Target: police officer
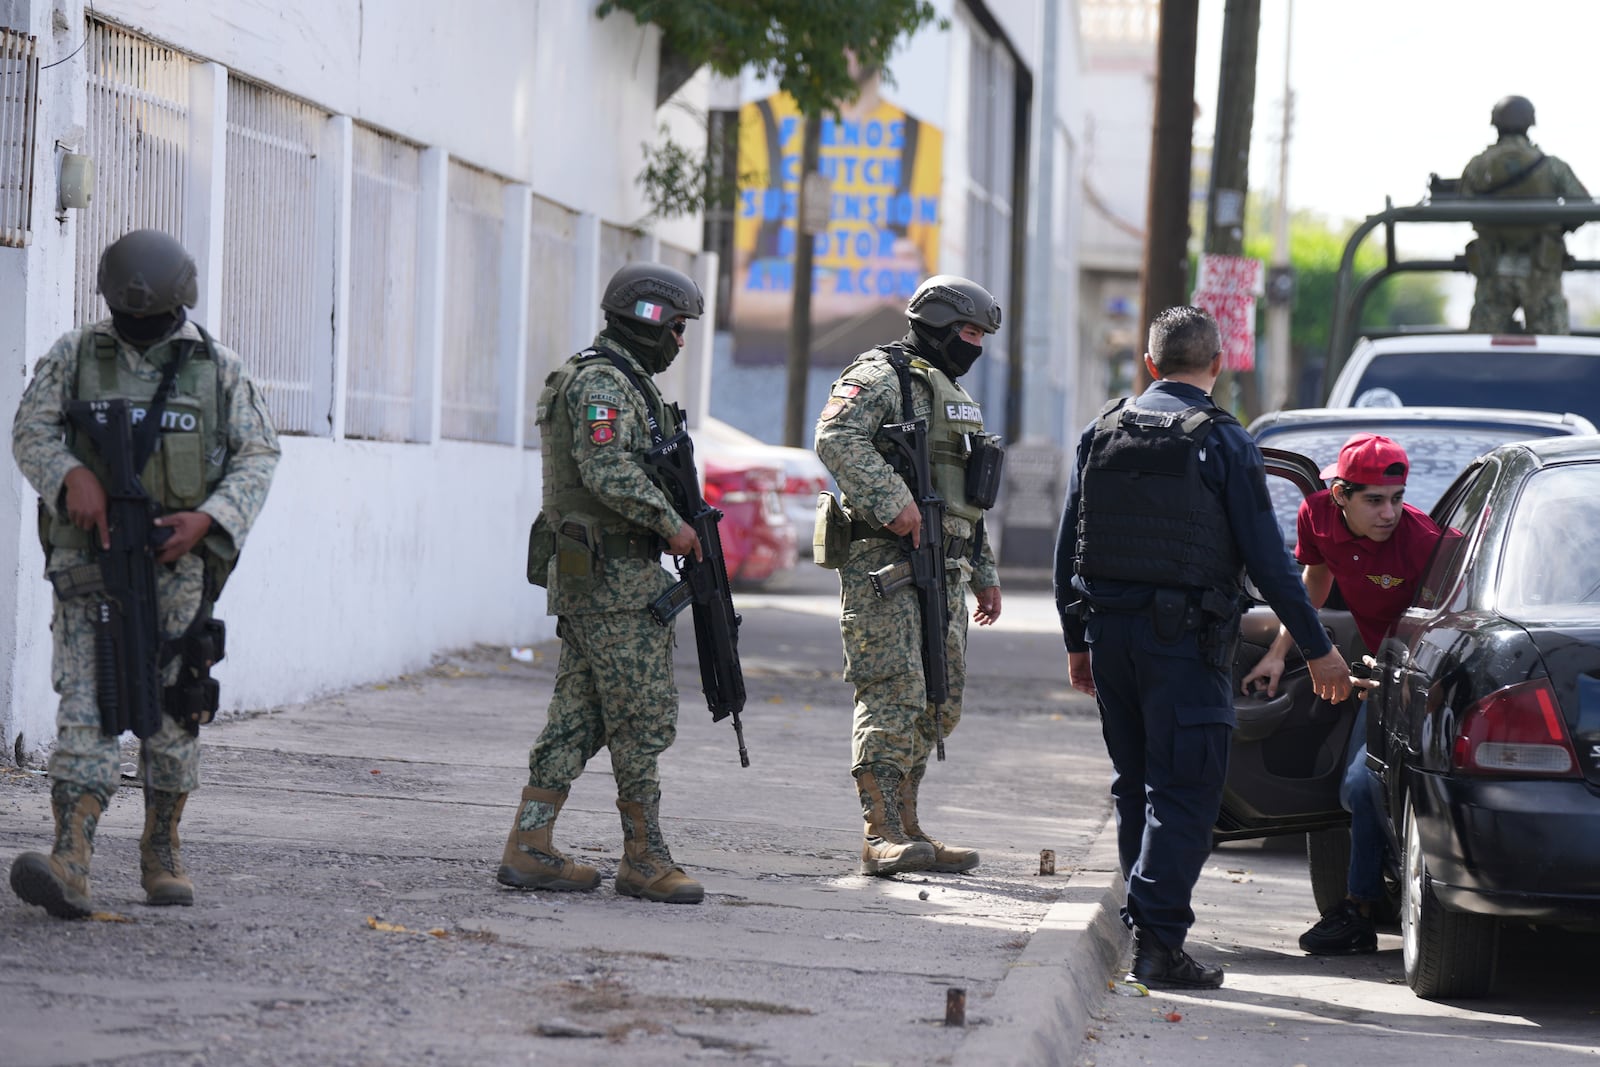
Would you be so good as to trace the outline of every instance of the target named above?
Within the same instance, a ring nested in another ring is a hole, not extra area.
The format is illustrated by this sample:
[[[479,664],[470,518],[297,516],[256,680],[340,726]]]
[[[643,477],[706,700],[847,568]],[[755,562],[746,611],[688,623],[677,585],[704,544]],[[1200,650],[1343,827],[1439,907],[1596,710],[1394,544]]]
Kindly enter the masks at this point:
[[[1529,333],[1564,334],[1569,332],[1568,307],[1560,285],[1566,254],[1561,224],[1514,225],[1475,223],[1477,238],[1467,248],[1467,261],[1477,279],[1469,326],[1471,332],[1506,332],[1514,328],[1512,314],[1520,306]],[[1522,96],[1507,96],[1494,104],[1490,121],[1499,133],[1498,141],[1473,158],[1462,171],[1461,190],[1469,197],[1586,199],[1590,194],[1563,160],[1547,155],[1528,139],[1527,130],[1536,122],[1533,104]]]
[[[66,417],[69,402],[120,399],[150,404],[163,380],[172,382],[161,418],[161,442],[141,477],[142,485],[165,512],[153,524],[172,530],[157,557],[156,590],[162,640],[177,641],[208,613],[264,502],[280,452],[265,405],[234,350],[216,342],[185,314],[197,301],[197,266],[177,240],[159,231],[138,229],[105,248],[98,266],[98,284],[112,317],[61,336],[35,368],[13,425],[13,449],[17,464],[41,497],[41,530],[49,575],[56,590],[53,622],[53,681],[59,697],[56,746],[49,760],[56,833],[52,854],[24,853],[13,862],[9,880],[18,897],[64,919],[90,915],[89,869],[97,823],[120,781],[119,739],[102,733],[95,678],[95,633],[90,615],[101,599],[60,579],[96,563],[96,548],[110,548],[105,487],[106,462],[86,435],[75,431]],[[152,905],[190,905],[195,891],[181,860],[178,827],[189,794],[198,786],[198,734],[164,713],[159,730],[142,743],[145,825],[140,845],[141,884]],[[163,681],[172,688],[185,668],[182,655],[168,660]]]
[[[969,492],[968,469],[999,442],[984,433],[981,408],[958,382],[982,353],[983,338],[999,329],[1002,309],[992,295],[975,281],[938,274],[921,283],[908,303],[909,330],[902,339],[864,352],[835,380],[815,428],[815,450],[840,487],[849,548],[840,568],[845,676],[856,687],[851,767],[864,817],[861,872],[880,875],[919,870],[965,872],[980,864],[977,850],[942,843],[922,830],[916,806],[930,755],[956,727],[961,713],[967,628],[966,586],[975,588],[974,621],[989,626],[1001,613],[1001,595],[993,550],[982,535],[983,508],[993,503],[992,485]],[[945,636],[949,700],[936,708],[928,703],[922,659],[922,617],[915,590],[908,585],[880,599],[873,589],[871,574],[902,559],[901,539],[945,538],[947,626]],[[891,462],[892,450],[879,433],[885,425],[927,419],[933,483],[946,508],[943,530],[925,530],[909,480]]]
[[[1199,964],[1182,949],[1194,916],[1189,901],[1211,845],[1212,828],[1219,811],[1234,715],[1230,681],[1243,567],[1286,625],[1306,657],[1317,694],[1338,701],[1351,690],[1346,665],[1325,634],[1289,559],[1272,515],[1260,452],[1236,420],[1216,406],[1209,394],[1221,369],[1219,334],[1211,317],[1195,307],[1174,307],[1155,316],[1144,361],[1154,383],[1136,400],[1113,400],[1081,436],[1058,537],[1054,582],[1074,688],[1099,697],[1103,732],[1114,769],[1112,788],[1127,899],[1122,918],[1136,933],[1131,980],[1165,988],[1214,988],[1222,984],[1222,968]]]
[[[651,378],[669,368],[683,345],[687,321],[703,315],[703,295],[692,278],[659,263],[626,265],[612,276],[603,293],[604,328],[590,348],[575,355],[548,377],[538,400],[537,419],[543,439],[543,510],[533,540],[549,538],[542,558],[529,557],[530,579],[548,588],[547,611],[557,616],[561,646],[558,673],[545,727],[530,751],[528,784],[522,794],[496,877],[505,885],[526,889],[591,890],[600,884],[600,872],[567,858],[553,843],[553,826],[573,781],[602,746],[610,751],[625,845],[614,883],[617,893],[657,902],[700,903],[704,889],[676,864],[661,832],[658,758],[674,741],[679,705],[672,665],[673,630],[655,622],[646,607],[675,582],[660,560],[662,552],[701,558],[699,540],[640,461],[640,454],[679,430],[677,409],[664,400]]]

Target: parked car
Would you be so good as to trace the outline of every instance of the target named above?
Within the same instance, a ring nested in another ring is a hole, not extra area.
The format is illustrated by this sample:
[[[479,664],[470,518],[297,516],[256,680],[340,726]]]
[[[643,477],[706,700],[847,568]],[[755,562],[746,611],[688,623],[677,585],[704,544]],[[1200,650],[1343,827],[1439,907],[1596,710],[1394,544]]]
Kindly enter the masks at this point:
[[[779,479],[776,487],[782,511],[792,529],[800,560],[808,564],[818,494],[833,485],[832,477],[811,449],[769,444],[720,420],[708,418],[695,432],[698,449],[730,462],[736,457],[778,468]]]
[[[1498,335],[1441,333],[1363,339],[1355,346],[1330,388],[1327,407],[1375,407],[1450,406],[1574,412],[1600,425],[1600,338],[1559,335]]]
[[[759,457],[700,451],[697,443],[697,457],[704,484],[702,492],[707,503],[723,512],[719,527],[729,582],[736,586],[752,587],[764,585],[791,573],[797,562],[797,550],[792,527],[784,513],[778,490],[783,478],[781,468]]]
[[[1276,697],[1235,695],[1238,727],[1234,734],[1227,787],[1216,831],[1219,840],[1306,832],[1311,883],[1318,911],[1325,911],[1344,896],[1348,861],[1348,816],[1337,802],[1356,705],[1353,700],[1332,707],[1313,696],[1303,663],[1292,657]],[[1274,510],[1289,548],[1295,540],[1295,518],[1300,500],[1324,487],[1319,471],[1336,456],[1339,447],[1353,432],[1378,432],[1395,438],[1407,448],[1413,465],[1406,498],[1444,522],[1442,495],[1463,467],[1474,467],[1478,454],[1571,441],[1579,449],[1600,450],[1600,440],[1587,420],[1527,412],[1399,409],[1368,410],[1314,409],[1265,415],[1250,428],[1264,446]],[[1236,684],[1253,667],[1278,631],[1278,619],[1262,604],[1245,614],[1234,676]],[[1324,624],[1342,651],[1352,655],[1361,648],[1357,628],[1335,595],[1321,613]],[[1425,983],[1412,983],[1424,995],[1444,995]],[[1554,439],[1521,446],[1503,443],[1528,438]],[[1371,752],[1386,751],[1374,740]],[[1397,906],[1403,887],[1394,886]]]
[[[1423,997],[1466,997],[1487,994],[1494,981],[1502,919],[1600,930],[1600,668],[1600,438],[1533,440],[1497,448],[1466,470],[1434,507],[1435,521],[1462,534],[1442,544],[1414,602],[1378,653],[1382,685],[1370,699],[1369,759],[1380,775],[1400,850],[1403,953],[1407,982]]]

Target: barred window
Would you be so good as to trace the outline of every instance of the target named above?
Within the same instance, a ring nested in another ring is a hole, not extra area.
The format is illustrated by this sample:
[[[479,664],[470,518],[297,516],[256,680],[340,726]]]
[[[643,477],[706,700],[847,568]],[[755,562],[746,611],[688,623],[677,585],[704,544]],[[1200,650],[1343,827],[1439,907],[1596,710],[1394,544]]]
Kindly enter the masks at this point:
[[[537,424],[537,402],[545,377],[573,353],[575,280],[579,265],[577,232],[578,213],[535,195],[532,200],[530,267],[529,273],[527,362],[524,443],[529,448],[541,445]]]
[[[30,240],[35,151],[35,119],[37,106],[39,67],[35,37],[0,27],[0,246],[23,247]]]
[[[223,338],[241,352],[279,432],[327,434],[331,422],[326,385],[332,374],[332,346],[328,294],[317,293],[318,263],[332,264],[332,235],[318,239],[319,149],[329,114],[278,91],[230,75],[228,92],[223,274]]]
[[[441,435],[452,439],[509,443],[510,436],[500,417],[501,320],[505,240],[505,180],[452,159],[448,175],[446,332],[444,342]]]
[[[417,309],[419,305],[419,241],[421,229],[421,148],[371,128],[356,124],[353,133],[353,178],[351,226],[348,384],[345,433],[349,437],[415,441],[426,436],[417,414]]]
[[[96,161],[96,189],[89,208],[79,214],[76,239],[75,321],[80,325],[106,317],[107,310],[97,288],[97,264],[103,248],[130,230],[153,227],[184,240],[184,203],[188,178],[187,154],[192,60],[178,52],[95,19],[89,19],[84,49],[88,76],[85,152]]]

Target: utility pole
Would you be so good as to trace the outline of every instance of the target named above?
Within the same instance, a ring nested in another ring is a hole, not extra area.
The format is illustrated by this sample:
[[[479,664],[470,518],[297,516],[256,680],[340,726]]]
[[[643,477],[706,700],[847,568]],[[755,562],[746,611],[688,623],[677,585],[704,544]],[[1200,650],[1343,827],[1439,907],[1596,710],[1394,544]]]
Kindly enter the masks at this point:
[[[1268,286],[1266,365],[1261,370],[1265,384],[1263,406],[1270,411],[1291,404],[1291,392],[1299,378],[1292,373],[1291,322],[1293,291],[1290,251],[1287,190],[1289,147],[1292,129],[1294,97],[1290,79],[1293,14],[1293,0],[1287,0],[1285,29],[1284,60],[1283,109],[1277,168],[1277,191],[1273,222],[1274,251]]]
[[[810,365],[815,234],[826,231],[829,205],[825,194],[817,201],[826,183],[818,172],[820,153],[821,115],[807,115],[804,126],[801,165],[801,177],[792,286],[793,302],[786,366],[785,445],[800,447],[805,445],[807,393]]]
[[[1147,228],[1141,286],[1141,353],[1150,322],[1161,310],[1187,302],[1187,270],[1192,137],[1194,120],[1194,84],[1199,0],[1161,0],[1154,115],[1146,220]],[[1135,371],[1136,393],[1150,382],[1141,362]]]
[[[1239,257],[1243,251],[1244,225],[1260,19],[1260,0],[1227,0],[1225,14],[1204,252]],[[1255,395],[1253,372],[1233,372],[1234,403],[1251,416],[1259,413],[1259,398]]]

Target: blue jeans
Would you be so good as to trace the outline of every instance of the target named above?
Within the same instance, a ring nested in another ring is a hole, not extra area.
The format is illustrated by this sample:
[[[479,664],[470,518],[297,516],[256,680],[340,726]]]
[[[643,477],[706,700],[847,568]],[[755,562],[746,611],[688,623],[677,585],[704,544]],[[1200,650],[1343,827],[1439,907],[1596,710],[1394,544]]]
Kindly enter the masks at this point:
[[[1356,717],[1349,743],[1350,751],[1340,793],[1340,805],[1351,812],[1351,850],[1347,882],[1348,892],[1351,897],[1364,902],[1379,902],[1387,895],[1381,877],[1388,834],[1383,824],[1383,809],[1378,779],[1366,766],[1366,704],[1364,700]]]

